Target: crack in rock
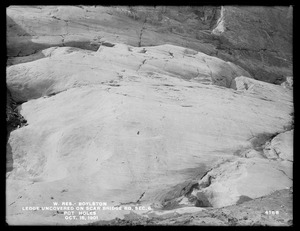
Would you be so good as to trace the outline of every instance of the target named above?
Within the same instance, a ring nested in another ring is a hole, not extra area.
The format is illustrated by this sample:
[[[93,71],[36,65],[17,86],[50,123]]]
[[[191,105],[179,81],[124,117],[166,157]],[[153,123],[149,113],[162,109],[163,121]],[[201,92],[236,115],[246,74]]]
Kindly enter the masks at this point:
[[[287,178],[288,176],[288,180],[289,178],[292,182],[293,180],[293,178],[290,178],[286,173],[284,170],[276,168],[278,170],[283,173]]]
[[[141,199],[142,199],[145,194],[145,192],[143,192],[140,197],[136,202],[137,203],[139,203]]]
[[[137,201],[133,202],[129,202],[119,203],[119,205],[114,206],[117,207],[118,207],[122,205],[137,204],[139,204],[142,198],[144,197],[145,193],[146,192],[143,192]]]
[[[14,204],[14,202],[15,204],[17,200],[23,197],[21,196],[19,196],[15,201],[8,205],[10,206]]]
[[[62,46],[65,46],[64,42],[65,38],[64,35],[60,35],[62,38],[62,42],[61,40]]]
[[[147,16],[146,16],[142,26],[142,28],[140,32],[139,38],[138,47],[141,47],[142,38],[143,30],[145,29],[145,25],[147,20]]]
[[[137,70],[137,73],[139,71],[142,66],[146,63],[147,59],[144,59],[140,65],[139,66]]]

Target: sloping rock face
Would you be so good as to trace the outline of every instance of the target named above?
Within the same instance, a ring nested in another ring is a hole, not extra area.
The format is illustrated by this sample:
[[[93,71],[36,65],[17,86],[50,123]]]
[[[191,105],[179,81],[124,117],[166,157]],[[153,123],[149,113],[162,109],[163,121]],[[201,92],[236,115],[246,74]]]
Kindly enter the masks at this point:
[[[198,180],[211,168],[215,168],[216,163],[221,164],[221,169],[216,168],[217,175],[224,171],[226,181],[220,176],[218,182],[222,182],[222,188],[212,185],[204,190],[211,189],[214,193],[209,199],[213,206],[222,206],[231,204],[237,201],[241,195],[256,197],[261,196],[271,191],[291,186],[292,180],[285,174],[291,169],[291,165],[279,162],[270,162],[261,157],[254,160],[241,159],[232,155],[238,150],[253,148],[253,138],[262,134],[273,134],[283,132],[292,119],[292,92],[280,86],[262,83],[260,90],[255,92],[238,90],[206,84],[179,76],[181,72],[195,77],[192,66],[198,64],[199,72],[205,74],[208,69],[205,63],[214,58],[198,53],[193,58],[184,53],[184,48],[166,45],[157,47],[133,48],[129,46],[117,44],[113,47],[106,47],[95,52],[69,48],[54,48],[51,56],[35,61],[8,67],[7,83],[15,99],[28,102],[22,104],[21,113],[28,122],[27,126],[12,132],[9,141],[13,152],[14,168],[8,177],[8,190],[16,192],[8,194],[8,213],[13,221],[25,222],[30,212],[18,214],[22,206],[30,201],[32,206],[47,205],[53,200],[63,201],[70,197],[74,201],[97,201],[104,200],[111,203],[128,203],[137,201],[142,194],[144,203],[158,203],[165,206],[186,194],[183,188]],[[38,222],[65,221],[63,217],[52,217],[52,213],[48,211],[36,217]],[[223,68],[224,62],[215,60],[212,69],[213,74]],[[243,186],[228,197],[228,190],[232,192],[232,187],[248,183],[252,179],[251,186]],[[170,51],[173,55],[169,64],[164,59]],[[180,68],[176,64],[176,56],[182,60]],[[279,94],[266,95],[266,92],[274,92],[275,88]],[[245,80],[247,77],[238,77],[234,81]],[[225,162],[230,160],[234,162],[229,167]],[[271,181],[273,175],[278,175],[275,181]],[[23,196],[14,203],[19,194]],[[145,49],[147,53],[138,53]],[[242,163],[240,169],[236,166]],[[253,168],[253,163],[258,169]]]
[[[144,29],[149,21],[142,17],[142,12],[149,12],[152,8],[135,8],[103,7],[8,7],[8,17],[13,18],[16,23],[8,34],[8,51],[10,55],[18,50],[20,56],[9,60],[10,64],[7,68],[7,87],[11,93],[10,101],[22,104],[17,108],[28,124],[10,132],[8,143],[12,166],[7,172],[6,205],[7,223],[12,224],[86,224],[93,221],[80,219],[76,210],[76,219],[66,219],[66,214],[56,207],[52,210],[43,210],[42,207],[53,207],[54,203],[72,202],[75,208],[79,202],[105,202],[109,206],[150,206],[151,211],[108,210],[96,210],[98,220],[107,221],[117,218],[123,218],[129,214],[139,217],[151,217],[154,213],[160,214],[173,209],[179,213],[194,212],[212,207],[218,208],[254,199],[292,186],[293,182],[293,101],[292,86],[286,87],[256,80],[247,68],[191,48],[172,44],[145,46],[140,43],[134,44],[132,31],[142,20]],[[198,20],[189,22],[181,19],[191,8],[178,8],[176,17],[176,8],[160,8],[162,21],[167,16],[178,29],[181,21],[193,27],[199,19],[204,30],[218,29],[221,34],[222,19],[227,16],[223,8],[208,8],[193,13],[198,15]],[[95,28],[101,28],[109,34],[120,33],[118,39],[100,40],[96,46],[90,44]],[[25,25],[37,33],[35,37],[13,35]],[[129,22],[136,24],[128,24],[129,32],[125,30],[116,32],[114,27]],[[63,44],[54,40],[62,34],[64,38]],[[152,21],[157,20],[154,13]]]
[[[293,225],[293,220],[291,219],[293,212],[293,189],[291,188],[277,191],[269,195],[248,201],[245,202],[241,205],[235,205],[207,210],[192,211],[191,208],[189,213],[184,213],[181,208],[174,211],[165,211],[163,217],[154,214],[150,217],[137,217],[130,214],[127,215],[122,219],[117,218],[111,221],[98,221],[91,224],[92,225],[111,225],[115,226],[134,225],[151,225],[190,226],[211,226],[212,224],[215,226],[289,226]],[[280,208],[278,208],[278,204],[281,204]]]
[[[12,97],[10,92],[7,88],[6,110],[6,115],[7,133],[6,142],[8,142],[9,137],[11,132],[12,131],[27,124],[27,122],[24,118],[19,112],[17,103],[16,102]],[[11,147],[9,143],[7,143],[7,149],[6,158],[7,161],[6,166],[6,171],[11,171],[13,166],[13,160],[12,156]]]
[[[222,7],[221,14],[217,25],[212,32],[219,36],[220,43],[218,49],[225,50],[225,56],[220,56],[224,59],[228,59],[241,66],[247,68],[253,76],[255,78],[260,80],[277,84],[285,81],[287,75],[292,75],[292,11],[292,7]],[[231,58],[227,56],[232,54]]]
[[[238,76],[245,75],[250,76],[248,72],[233,64],[197,51],[171,45],[165,45],[154,47],[145,47],[137,48],[130,46],[119,44],[113,44],[113,47],[101,46],[97,52],[93,52],[80,49],[67,47],[63,48],[54,47],[42,51],[45,57],[36,61],[11,66],[7,68],[7,83],[14,99],[19,102],[22,102],[43,96],[52,95],[76,86],[93,85],[109,82],[118,82],[131,76],[144,75],[148,76],[159,75],[166,75],[185,80],[207,84],[214,84],[219,86],[230,87],[234,82],[234,78]]]
[[[11,93],[7,88],[7,93],[6,108],[7,116],[6,114],[7,130],[7,140],[11,131],[15,129],[19,126],[19,127],[26,123],[26,121],[19,112],[18,109],[17,102],[16,104],[15,100],[12,98]]]
[[[289,161],[293,162],[293,136],[294,130],[291,130],[284,133],[282,133],[273,138],[271,142],[267,144],[264,151],[266,156],[270,157],[271,158],[278,158]]]
[[[292,7],[189,7],[115,7],[81,6],[12,6],[7,9],[8,45],[8,56],[13,57],[20,57],[35,53],[43,49],[55,46],[69,46],[82,48],[95,51],[104,42],[108,41],[127,44],[134,46],[148,46],[161,45],[167,43],[193,49],[239,65],[250,73],[254,78],[264,81],[279,84],[285,81],[286,77],[292,75],[292,23],[293,11]],[[15,62],[9,59],[8,63]]]

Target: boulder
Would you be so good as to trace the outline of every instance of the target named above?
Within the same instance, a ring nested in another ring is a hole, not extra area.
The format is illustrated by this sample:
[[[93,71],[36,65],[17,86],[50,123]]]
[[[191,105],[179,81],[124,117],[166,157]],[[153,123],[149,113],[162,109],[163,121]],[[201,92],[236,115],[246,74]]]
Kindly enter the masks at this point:
[[[210,181],[210,183],[207,187],[195,190],[194,194],[197,194],[201,193],[213,207],[218,207],[218,208],[234,204],[238,204],[241,203],[241,197],[254,198],[261,197],[275,191],[291,187],[293,185],[292,174],[292,163],[271,162],[266,159],[250,158],[252,159],[241,159],[237,160],[233,159],[223,163],[211,171],[203,178],[198,182],[200,183]]]
[[[292,161],[293,163],[293,144],[294,130],[292,130],[279,134],[272,139],[265,148],[264,151],[265,155],[270,158],[275,158],[275,159],[279,158],[285,160]]]

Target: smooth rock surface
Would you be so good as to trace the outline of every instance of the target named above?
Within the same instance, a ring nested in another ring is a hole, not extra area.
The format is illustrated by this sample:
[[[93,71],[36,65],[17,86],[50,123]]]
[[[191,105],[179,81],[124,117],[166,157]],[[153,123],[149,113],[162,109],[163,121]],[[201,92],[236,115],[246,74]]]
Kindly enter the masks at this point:
[[[262,219],[261,224],[291,224],[290,190],[293,183],[293,132],[294,127],[292,53],[292,7],[171,7],[33,6],[9,6],[7,10],[7,88],[10,93],[7,102],[7,120],[18,126],[7,137],[6,220],[9,225],[65,225],[88,224],[96,220],[80,219],[67,219],[61,206],[80,206],[78,202],[105,202],[110,210],[86,209],[96,213],[100,222],[110,222],[123,223],[128,217],[153,221],[158,219],[160,224],[196,224],[235,225],[246,214],[240,212],[245,204],[257,205],[257,198],[264,202],[249,220],[240,224],[256,224],[258,219]],[[266,219],[263,210],[278,207],[278,195],[282,195],[282,201],[289,209],[277,208],[284,221]],[[186,214],[203,214],[205,220],[193,219]],[[150,208],[147,210],[127,210],[138,206]],[[270,206],[265,206],[266,201],[274,200]],[[128,209],[117,210],[120,206]],[[267,194],[269,199],[263,199]]]
[[[192,71],[192,64],[196,65],[205,77],[207,68],[201,60],[217,60],[212,64],[218,72],[218,63],[223,64],[221,60],[198,53],[192,57],[184,57],[180,66],[175,64],[176,56],[192,54],[184,54],[185,49],[167,45],[158,47],[146,48],[147,53],[138,53],[145,48],[135,48],[129,56],[127,45],[116,45],[93,52],[67,48],[54,48],[48,57],[34,61],[8,67],[7,83],[15,98],[29,101],[22,104],[21,113],[29,124],[12,132],[9,140],[12,150],[13,160],[13,169],[7,176],[7,206],[8,222],[12,224],[23,223],[37,212],[31,211],[21,212],[21,206],[50,206],[53,201],[104,201],[112,204],[137,202],[142,194],[141,203],[148,203],[163,203],[184,195],[182,190],[189,181],[200,180],[204,173],[218,162],[233,158],[241,159],[233,155],[238,148],[252,147],[251,138],[257,134],[265,133],[272,134],[282,132],[292,118],[290,114],[293,108],[291,91],[279,86],[272,100],[263,100],[265,92],[271,92],[275,85],[263,83],[260,91],[253,94],[220,86],[203,84],[188,78],[179,78],[182,68]],[[208,189],[216,190],[212,202],[216,207],[236,202],[240,194],[255,197],[291,184],[289,177],[283,174],[289,166],[275,170],[273,162],[241,158],[246,169],[241,172],[233,166],[230,174],[220,178],[225,183],[223,188],[213,183]],[[55,222],[67,224],[71,223],[62,216],[55,216],[55,211],[42,211],[37,219],[38,223],[45,224]],[[252,178],[253,187],[244,187],[234,190],[230,196],[224,188],[230,190],[235,185],[247,185]],[[168,52],[172,52],[174,57],[168,66],[163,69]],[[268,177],[263,169],[269,170],[278,179]],[[267,185],[259,187],[255,179],[262,179]],[[148,58],[150,64],[140,67],[143,61]],[[49,94],[50,90],[56,93],[48,97],[40,97]],[[248,169],[253,163],[259,170]],[[228,200],[221,203],[225,194]],[[234,177],[239,174],[248,175],[243,177]],[[185,67],[185,58],[190,65]],[[160,57],[157,61],[149,57]],[[121,56],[126,54],[126,60]]]
[[[92,6],[9,6],[7,10],[7,17],[8,57],[25,56],[53,46],[72,46],[95,51],[104,42],[109,41],[126,44],[138,47],[145,46],[161,45],[167,43],[197,50],[236,64],[248,71],[253,77],[260,80],[279,84],[285,81],[286,76],[292,75],[292,37],[293,7],[239,7],[231,6],[219,7],[215,6],[191,7],[162,6],[154,7],[124,7],[116,6],[112,7]],[[15,63],[14,59],[9,59],[7,63]],[[24,61],[17,58],[19,62]]]
[[[241,196],[246,196],[252,198],[257,198],[268,194],[271,192],[293,186],[292,175],[292,163],[288,164],[266,160],[267,159],[240,159],[238,160],[232,160],[223,164],[219,167],[215,168],[211,171],[203,178],[199,182],[200,185],[209,181],[209,186],[199,190],[195,190],[195,193],[199,194],[199,191],[205,195],[209,202],[214,207],[222,207],[234,204],[238,202]]]
[[[122,79],[132,78],[136,78],[141,75],[148,76],[161,74],[175,77],[186,80],[192,80],[197,82],[212,83],[219,86],[230,87],[234,78],[243,75],[251,76],[244,70],[231,63],[226,62],[220,59],[193,50],[171,45],[165,45],[150,47],[135,48],[124,44],[114,44],[114,47],[101,46],[97,52],[88,51],[77,48],[67,47],[62,48],[58,47],[50,48],[42,51],[45,57],[38,60],[7,67],[7,83],[14,99],[22,102],[32,99],[54,94],[66,90],[75,86],[92,85],[104,83],[113,84],[113,82],[122,82]]]

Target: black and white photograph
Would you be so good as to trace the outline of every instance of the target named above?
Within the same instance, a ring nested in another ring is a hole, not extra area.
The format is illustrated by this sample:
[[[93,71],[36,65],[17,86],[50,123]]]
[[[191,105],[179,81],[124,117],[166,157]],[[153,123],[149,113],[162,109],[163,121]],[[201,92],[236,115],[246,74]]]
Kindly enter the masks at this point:
[[[294,226],[293,215],[294,108],[293,85],[293,4],[264,6],[254,5],[39,5],[10,5],[6,7],[6,125],[5,222],[7,226],[262,226]]]

